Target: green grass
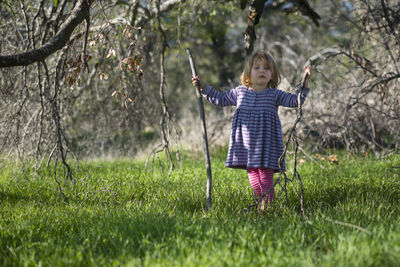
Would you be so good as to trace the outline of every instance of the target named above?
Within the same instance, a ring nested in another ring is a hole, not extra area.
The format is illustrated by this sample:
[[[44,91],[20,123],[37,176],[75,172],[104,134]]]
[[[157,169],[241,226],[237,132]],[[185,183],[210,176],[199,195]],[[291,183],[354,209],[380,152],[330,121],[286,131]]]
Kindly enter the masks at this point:
[[[394,155],[381,160],[370,158],[339,156],[339,163],[332,165],[325,161],[314,162],[307,159],[299,168],[304,183],[305,211],[307,218],[302,217],[298,199],[290,190],[288,196],[289,204],[279,199],[266,215],[258,216],[253,212],[240,214],[240,210],[252,203],[252,194],[245,171],[224,168],[225,150],[214,151],[212,158],[213,178],[213,208],[208,213],[205,209],[205,188],[206,174],[202,155],[185,155],[181,168],[174,171],[170,178],[157,167],[144,173],[143,163],[125,160],[79,162],[79,168],[74,167],[75,189],[70,182],[62,182],[63,189],[69,197],[69,203],[64,203],[50,170],[35,171],[31,166],[24,166],[24,171],[19,171],[21,167],[4,160],[0,161],[0,266],[223,266],[397,266],[400,261],[400,230],[399,226],[400,188],[400,168],[400,155]],[[291,166],[288,158],[289,172]]]

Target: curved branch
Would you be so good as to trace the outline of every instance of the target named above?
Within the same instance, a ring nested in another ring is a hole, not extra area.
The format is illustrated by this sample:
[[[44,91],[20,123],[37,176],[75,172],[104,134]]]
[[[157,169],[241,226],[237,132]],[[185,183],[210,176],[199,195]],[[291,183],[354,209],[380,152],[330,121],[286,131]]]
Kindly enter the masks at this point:
[[[26,66],[39,61],[42,61],[52,54],[58,50],[62,49],[66,44],[75,28],[86,18],[90,15],[89,10],[91,5],[94,0],[79,0],[75,7],[71,12],[71,14],[61,26],[60,30],[53,38],[49,43],[37,49],[22,53],[12,55],[0,56],[0,68],[19,66]]]
[[[252,53],[255,40],[256,40],[255,26],[259,23],[259,20],[263,12],[264,6],[266,0],[253,0],[251,3],[249,8],[248,25],[245,32],[246,54],[249,55]]]

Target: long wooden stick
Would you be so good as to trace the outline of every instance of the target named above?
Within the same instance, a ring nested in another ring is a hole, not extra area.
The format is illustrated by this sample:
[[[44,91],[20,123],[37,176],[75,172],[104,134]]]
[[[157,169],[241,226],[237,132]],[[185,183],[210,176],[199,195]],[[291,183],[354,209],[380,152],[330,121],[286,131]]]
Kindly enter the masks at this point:
[[[206,200],[207,204],[207,210],[211,209],[212,203],[212,193],[211,195],[212,187],[212,178],[211,165],[208,146],[208,142],[207,135],[205,119],[204,107],[203,106],[202,97],[200,93],[200,87],[198,84],[196,87],[196,94],[198,101],[199,110],[201,122],[202,131],[204,147],[204,153],[206,162],[207,174]],[[189,48],[186,49],[188,55],[191,68],[192,74],[195,78],[197,75],[197,71]]]

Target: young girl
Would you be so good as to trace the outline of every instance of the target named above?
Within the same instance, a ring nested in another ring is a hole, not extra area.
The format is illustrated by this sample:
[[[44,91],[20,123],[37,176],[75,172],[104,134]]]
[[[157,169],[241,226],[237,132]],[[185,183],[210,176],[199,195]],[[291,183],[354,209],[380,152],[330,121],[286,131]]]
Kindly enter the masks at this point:
[[[283,151],[283,145],[280,120],[278,116],[278,106],[297,107],[299,90],[293,94],[276,89],[280,81],[280,73],[272,57],[268,54],[261,51],[257,51],[248,58],[241,76],[241,85],[226,92],[218,91],[205,84],[197,77],[192,78],[193,86],[199,85],[202,94],[210,103],[220,106],[235,105],[237,108],[233,119],[228,153],[225,166],[232,168],[247,169],[250,184],[254,191],[256,199],[268,192],[265,201],[260,202],[262,211],[265,204],[272,204],[275,196],[273,185],[273,173],[279,171],[278,161]],[[308,73],[305,83],[306,87],[311,73],[311,65],[304,69],[304,75]],[[305,87],[300,101],[304,102],[309,89]]]

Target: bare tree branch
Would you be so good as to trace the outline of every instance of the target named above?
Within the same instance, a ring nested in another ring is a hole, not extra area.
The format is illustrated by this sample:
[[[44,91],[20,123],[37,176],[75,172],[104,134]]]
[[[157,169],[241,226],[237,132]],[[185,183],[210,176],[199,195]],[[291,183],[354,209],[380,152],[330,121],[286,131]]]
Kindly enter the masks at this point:
[[[315,24],[319,27],[319,20],[322,18],[312,9],[307,0],[294,0],[290,1],[284,0],[277,1],[257,0],[252,0],[249,7],[248,25],[246,29],[245,34],[246,54],[248,55],[252,53],[255,40],[256,40],[255,26],[259,23],[260,18],[263,13],[264,7],[277,8],[281,9],[283,11],[288,13],[300,11],[302,15],[306,16],[312,19]],[[243,7],[246,1],[241,1],[241,7]]]
[[[62,49],[66,44],[75,28],[85,19],[89,16],[89,11],[90,7],[94,0],[79,0],[78,2],[72,11],[71,14],[66,20],[58,32],[49,43],[37,49],[29,51],[24,53],[16,54],[12,55],[0,56],[0,68],[19,66],[26,66],[31,64],[35,62],[42,61],[52,54],[58,50]]]

